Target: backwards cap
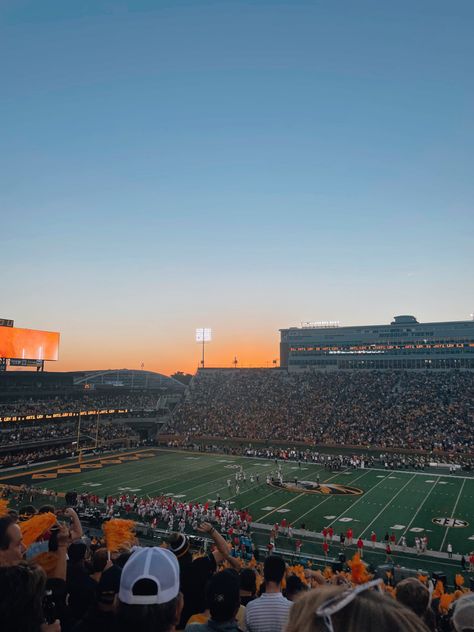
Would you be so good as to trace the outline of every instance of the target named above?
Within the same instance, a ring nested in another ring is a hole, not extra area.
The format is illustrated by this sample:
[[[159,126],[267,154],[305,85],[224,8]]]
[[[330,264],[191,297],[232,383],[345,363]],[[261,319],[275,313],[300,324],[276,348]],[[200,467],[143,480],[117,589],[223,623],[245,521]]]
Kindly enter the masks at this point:
[[[120,582],[119,598],[122,603],[133,605],[141,605],[164,604],[176,598],[179,592],[179,566],[176,556],[166,549],[158,547],[137,548],[126,563],[123,569]],[[136,586],[140,580],[148,580],[155,585],[156,590],[151,590],[152,594],[139,594],[141,588]]]
[[[190,543],[188,537],[184,534],[173,532],[168,539],[168,545],[170,550],[175,554],[177,558],[181,558],[188,552],[190,547]]]

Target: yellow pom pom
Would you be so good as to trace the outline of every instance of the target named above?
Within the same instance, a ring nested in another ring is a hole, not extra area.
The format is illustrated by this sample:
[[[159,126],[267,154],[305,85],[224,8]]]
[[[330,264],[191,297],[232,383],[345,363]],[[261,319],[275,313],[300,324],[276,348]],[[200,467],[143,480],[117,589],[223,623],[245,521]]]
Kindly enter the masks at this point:
[[[46,533],[57,521],[55,514],[48,512],[46,513],[38,514],[19,524],[22,533],[24,546],[28,547]]]
[[[118,519],[112,519],[103,525],[103,529],[105,537],[107,549],[112,552],[117,552],[121,550],[128,549],[138,542],[134,532],[136,522],[132,520]]]

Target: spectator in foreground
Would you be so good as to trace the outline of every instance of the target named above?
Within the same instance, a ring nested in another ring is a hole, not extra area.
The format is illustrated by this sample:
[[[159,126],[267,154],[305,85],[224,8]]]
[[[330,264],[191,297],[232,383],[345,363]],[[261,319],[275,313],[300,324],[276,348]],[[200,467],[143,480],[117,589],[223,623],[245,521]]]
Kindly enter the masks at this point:
[[[122,632],[174,632],[181,615],[183,604],[183,597],[179,590],[179,565],[175,556],[166,549],[158,547],[137,548],[132,554],[123,568],[120,582],[118,616],[118,629]]]
[[[42,569],[36,565],[21,562],[14,565],[0,567],[0,625],[2,632],[60,632],[61,628],[58,619],[50,624],[46,623],[43,608],[43,601],[45,594],[46,576]]]
[[[206,602],[209,607],[210,617],[206,623],[193,623],[186,626],[187,632],[205,632],[220,631],[225,632],[239,632],[240,629],[237,624],[236,617],[240,607],[239,578],[235,571],[228,569],[217,573],[211,577],[206,587]]]
[[[284,591],[284,595],[289,601],[293,602],[308,588],[297,575],[290,575],[286,580],[286,587]]]
[[[430,608],[430,594],[428,588],[416,578],[410,577],[399,582],[396,587],[396,600],[412,611],[422,619],[431,630],[435,630],[435,620],[433,611]]]
[[[249,632],[279,632],[283,630],[286,624],[292,603],[281,594],[281,585],[285,572],[285,562],[280,556],[274,555],[270,555],[265,559],[264,568],[265,592],[258,598],[248,603],[246,610],[245,622]]]
[[[382,580],[377,580],[350,590],[341,586],[324,586],[303,595],[297,600],[290,611],[288,624],[284,632],[380,632],[384,631],[397,632],[429,632],[428,628],[414,612],[406,608],[391,597],[370,589]]]
[[[219,563],[225,560],[235,568],[240,568],[240,561],[230,555],[228,544],[217,530],[209,523],[203,522],[197,530],[210,536],[217,548],[207,555],[193,560],[189,540],[185,534],[175,532],[171,533],[168,539],[169,548],[175,555],[179,563],[180,589],[184,598],[184,605],[179,626],[180,629],[184,627],[191,616],[202,612],[205,601],[205,587],[207,582],[216,570]]]
[[[455,604],[453,617],[452,621],[454,629],[458,632],[474,632],[474,594],[470,593],[460,598]]]
[[[105,629],[108,632],[115,632],[118,627],[116,615],[116,598],[120,587],[121,569],[117,566],[113,564],[102,572],[96,588],[96,600],[92,607],[87,612],[82,620],[74,627],[73,632],[103,632]]]
[[[256,582],[256,574],[254,570],[250,568],[244,568],[240,573],[240,603],[245,607],[249,602],[254,600],[257,591]]]
[[[82,541],[71,543],[68,549],[68,557],[66,583],[69,596],[68,601],[69,614],[74,620],[79,621],[82,617],[94,603],[97,584],[91,577],[86,566],[85,560],[87,553],[87,547]]]
[[[18,564],[22,561],[26,548],[23,543],[23,538],[20,528],[13,518],[9,516],[0,517],[0,566],[10,566]]]

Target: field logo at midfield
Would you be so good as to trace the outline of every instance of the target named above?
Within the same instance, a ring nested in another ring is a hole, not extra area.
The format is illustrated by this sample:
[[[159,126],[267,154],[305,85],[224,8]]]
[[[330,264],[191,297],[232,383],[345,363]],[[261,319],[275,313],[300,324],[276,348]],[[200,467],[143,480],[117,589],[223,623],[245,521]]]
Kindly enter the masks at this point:
[[[342,484],[324,483],[317,483],[313,481],[298,480],[296,483],[293,481],[284,481],[281,483],[276,480],[272,480],[269,484],[272,486],[292,492],[301,493],[312,493],[326,495],[361,495],[364,490]]]
[[[468,522],[463,520],[452,518],[442,517],[438,517],[431,520],[435,524],[444,527],[463,528],[469,526]]]

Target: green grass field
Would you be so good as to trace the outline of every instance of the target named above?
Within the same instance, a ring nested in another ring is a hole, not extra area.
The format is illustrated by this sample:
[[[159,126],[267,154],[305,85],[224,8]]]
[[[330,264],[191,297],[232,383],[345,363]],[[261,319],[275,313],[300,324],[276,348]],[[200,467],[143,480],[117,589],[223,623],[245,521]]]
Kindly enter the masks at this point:
[[[266,483],[267,472],[277,470],[273,461],[212,454],[168,451],[151,448],[147,450],[128,454],[122,453],[84,461],[80,466],[73,462],[33,468],[27,472],[4,473],[0,481],[18,483],[26,482],[60,492],[71,490],[95,492],[101,496],[118,494],[123,491],[146,495],[166,494],[180,500],[204,502],[220,497],[250,511],[254,522],[270,526],[284,517],[298,528],[304,522],[307,530],[318,532],[325,526],[332,525],[337,534],[351,526],[355,535],[368,540],[373,528],[380,541],[387,530],[396,532],[397,540],[405,534],[409,545],[413,545],[415,536],[426,530],[430,551],[445,551],[449,541],[455,553],[467,553],[474,549],[474,478],[407,471],[387,471],[372,469],[329,472],[316,465],[303,464],[301,468],[294,462],[282,463],[284,480],[293,481],[294,477],[307,481],[316,481],[319,475],[321,484],[335,484],[357,488],[363,493],[356,495],[317,494],[272,487]],[[235,493],[235,471],[242,464],[248,481],[240,484],[240,494]],[[315,537],[312,549],[321,553],[321,542]],[[251,484],[249,479],[258,473],[261,481]],[[445,519],[462,526],[446,526]],[[453,567],[459,568],[459,562],[451,560]],[[231,489],[227,485],[227,478],[232,480]],[[412,556],[408,552],[403,558]]]

